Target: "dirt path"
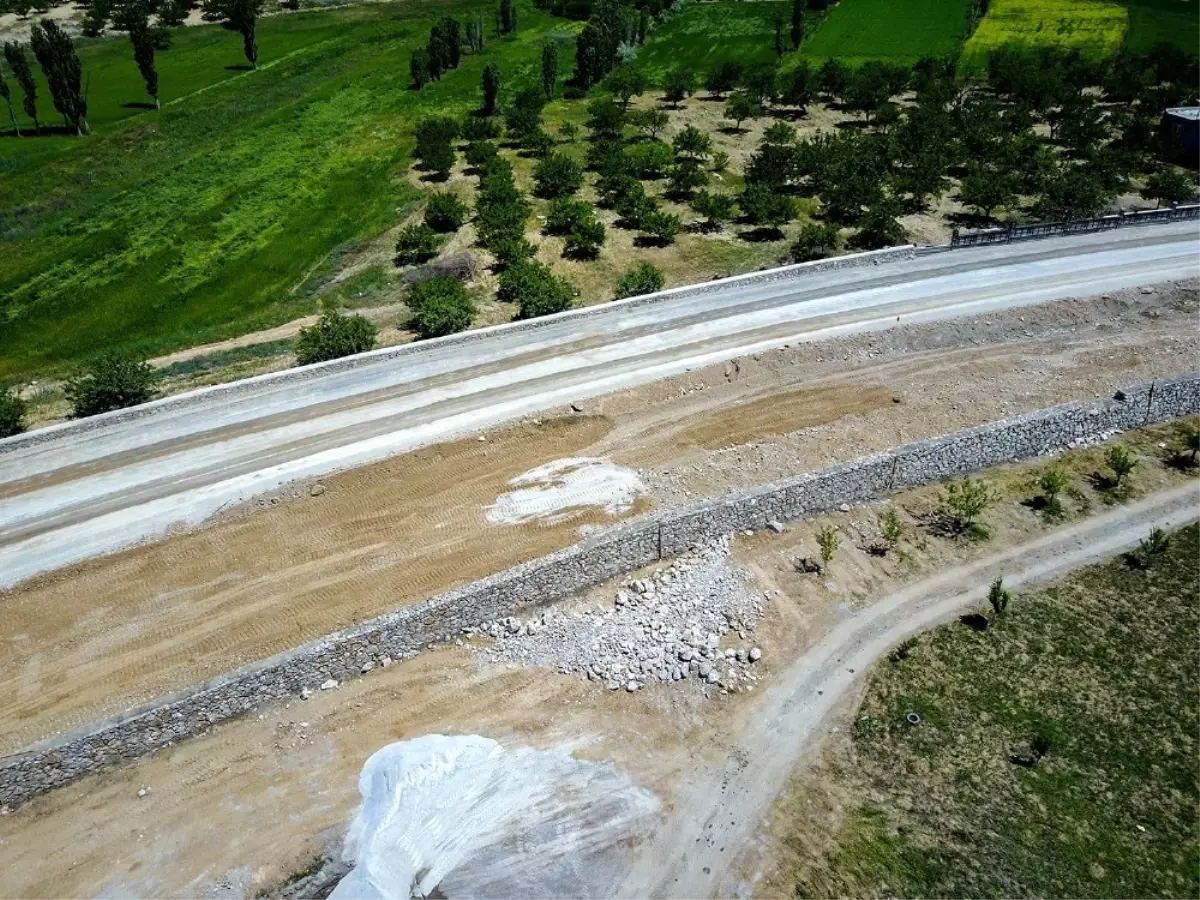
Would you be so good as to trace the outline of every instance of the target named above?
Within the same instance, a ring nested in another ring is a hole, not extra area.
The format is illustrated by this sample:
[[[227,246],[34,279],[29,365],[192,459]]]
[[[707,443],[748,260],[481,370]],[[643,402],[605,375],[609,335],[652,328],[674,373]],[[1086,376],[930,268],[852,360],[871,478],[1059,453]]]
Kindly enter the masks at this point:
[[[985,598],[989,582],[1001,574],[1010,587],[1051,579],[1069,570],[1108,558],[1134,545],[1153,526],[1176,528],[1200,518],[1198,486],[1190,483],[1062,529],[1034,541],[917,582],[841,622],[783,673],[755,710],[736,747],[722,763],[701,766],[675,797],[675,813],[641,849],[620,895],[634,897],[703,897],[739,895],[734,872],[740,853],[750,845],[772,802],[831,711],[874,661],[903,638],[948,619]]]

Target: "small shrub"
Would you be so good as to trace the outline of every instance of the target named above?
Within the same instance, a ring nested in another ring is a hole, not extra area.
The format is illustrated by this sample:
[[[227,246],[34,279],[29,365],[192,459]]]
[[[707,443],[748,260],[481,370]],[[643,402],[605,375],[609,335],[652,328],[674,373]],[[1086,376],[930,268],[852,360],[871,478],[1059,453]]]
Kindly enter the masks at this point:
[[[427,261],[436,254],[440,241],[436,232],[425,223],[407,225],[401,229],[397,241],[395,263],[400,266],[415,264]]]
[[[563,235],[569,234],[576,225],[591,214],[591,210],[588,204],[584,201],[569,197],[559,197],[550,203],[547,213],[547,217],[542,229],[544,234]]]
[[[720,173],[726,171],[730,160],[729,153],[719,150],[714,152],[711,161],[711,168],[713,172]]]
[[[1169,456],[1167,460],[1168,464],[1179,469],[1189,469],[1196,468],[1200,451],[1200,426],[1185,422],[1181,435],[1182,439]]]
[[[1062,509],[1061,500],[1059,496],[1066,486],[1066,478],[1061,469],[1049,469],[1039,478],[1039,487],[1042,493],[1042,510],[1047,516],[1058,517],[1062,515]]]
[[[880,515],[878,521],[883,545],[888,551],[894,548],[903,536],[904,528],[894,507],[890,507]]]
[[[623,153],[624,167],[630,173],[641,179],[657,179],[665,177],[674,162],[674,156],[670,147],[662,141],[652,140],[633,144],[625,148]]]
[[[374,348],[377,335],[377,327],[361,315],[344,316],[334,310],[324,314],[317,323],[300,329],[295,351],[298,365],[303,365],[330,360],[368,351]]]
[[[25,417],[27,410],[27,404],[14,389],[5,389],[0,391],[0,438],[8,437],[25,432]]]
[[[830,526],[826,526],[817,534],[817,542],[823,565],[828,567],[834,556],[839,546],[840,542],[836,530]]]
[[[989,532],[975,521],[981,513],[997,499],[990,487],[982,482],[965,477],[959,482],[949,482],[939,501],[939,511],[955,536],[970,532],[977,537],[986,537]]]
[[[138,405],[152,399],[158,374],[148,363],[114,354],[106,354],[95,360],[83,372],[68,380],[64,389],[65,395],[72,405],[74,418],[81,418],[109,411]]]
[[[498,156],[498,150],[495,144],[486,140],[480,140],[469,143],[465,149],[464,156],[468,165],[477,168],[481,168]]]
[[[536,254],[536,247],[523,237],[502,237],[490,242],[489,247],[499,265],[506,268],[514,265],[520,262],[532,259]]]
[[[605,242],[607,234],[605,227],[589,208],[572,226],[566,237],[564,248],[564,254],[570,254],[574,256],[593,258],[598,255],[601,248]]]
[[[536,185],[535,193],[540,197],[551,199],[574,194],[583,185],[583,170],[574,160],[560,152],[549,152],[534,167],[533,177]]]
[[[439,192],[431,195],[427,204],[424,217],[425,224],[436,232],[445,233],[456,231],[465,222],[468,212],[466,205],[454,194],[447,192]]]
[[[501,131],[499,122],[495,118],[482,117],[474,115],[469,115],[464,118],[461,130],[462,139],[471,143],[494,140],[500,137]]]
[[[513,263],[501,274],[497,297],[501,302],[520,303],[519,318],[532,318],[566,310],[570,305],[574,294],[570,284],[563,279],[554,277],[544,264],[528,259]]]
[[[988,600],[994,612],[995,616],[1000,616],[1006,609],[1012,597],[1011,592],[1004,587],[1002,577],[997,577],[992,583],[989,589]]]
[[[665,276],[661,269],[648,262],[641,262],[637,266],[621,275],[616,284],[615,299],[619,299],[653,293],[662,290],[665,285]]]
[[[835,224],[811,222],[804,225],[800,230],[795,241],[790,248],[789,255],[792,260],[798,263],[821,259],[829,256],[837,251],[839,242],[839,230]]]
[[[475,307],[462,283],[454,277],[440,277],[427,280],[413,287],[408,296],[407,303],[413,314],[409,326],[423,338],[439,337],[468,329],[475,311]]]
[[[1127,448],[1119,444],[1114,444],[1106,450],[1104,458],[1106,463],[1114,474],[1113,487],[1119,487],[1123,479],[1130,474],[1137,464],[1137,460]]]
[[[674,239],[682,230],[682,223],[678,216],[658,210],[655,210],[641,217],[639,229],[657,244],[664,245],[672,243]]]
[[[1154,527],[1148,536],[1139,542],[1138,557],[1144,568],[1149,568],[1153,560],[1166,552],[1170,543],[1170,537],[1161,527]]]

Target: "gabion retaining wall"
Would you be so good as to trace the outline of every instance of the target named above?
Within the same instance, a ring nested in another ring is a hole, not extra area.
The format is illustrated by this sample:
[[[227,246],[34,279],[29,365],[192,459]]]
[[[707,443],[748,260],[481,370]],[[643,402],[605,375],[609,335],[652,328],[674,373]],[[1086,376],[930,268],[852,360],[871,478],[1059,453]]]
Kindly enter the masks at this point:
[[[0,804],[15,806],[42,792],[206,731],[213,725],[268,702],[293,697],[330,679],[340,681],[366,673],[385,655],[395,660],[437,641],[451,638],[464,628],[504,617],[523,607],[552,601],[684,550],[699,541],[740,530],[764,528],[771,520],[788,520],[998,464],[1044,455],[1079,441],[1200,412],[1200,372],[1178,378],[1140,384],[1094,403],[1072,403],[904,446],[833,467],[681,509],[650,513],[599,533],[571,547],[425,601],[338,632],[147,705],[40,744],[0,762]]]

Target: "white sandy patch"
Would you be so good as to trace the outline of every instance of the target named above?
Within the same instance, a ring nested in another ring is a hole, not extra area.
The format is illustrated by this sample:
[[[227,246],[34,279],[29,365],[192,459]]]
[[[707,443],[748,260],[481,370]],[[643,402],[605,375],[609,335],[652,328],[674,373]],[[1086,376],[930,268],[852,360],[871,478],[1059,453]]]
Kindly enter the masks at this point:
[[[628,868],[627,849],[646,837],[660,807],[655,796],[606,765],[577,760],[561,749],[508,748],[484,737],[431,735],[386,746],[369,757],[358,779],[363,802],[347,834],[343,859],[355,865],[333,891],[331,898],[425,897],[437,888],[442,896],[480,898],[610,897]]]
[[[605,459],[583,457],[560,459],[533,469],[511,480],[508,484],[515,489],[502,495],[485,511],[488,523],[508,525],[540,520],[550,523],[563,521],[583,507],[601,507],[607,512],[614,515],[626,512],[646,489],[636,470],[616,465]]]

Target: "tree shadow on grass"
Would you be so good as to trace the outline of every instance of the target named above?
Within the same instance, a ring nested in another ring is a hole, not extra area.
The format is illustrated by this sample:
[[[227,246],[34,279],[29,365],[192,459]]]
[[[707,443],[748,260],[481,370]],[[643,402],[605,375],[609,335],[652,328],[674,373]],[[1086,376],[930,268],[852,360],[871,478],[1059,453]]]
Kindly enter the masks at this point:
[[[638,235],[633,242],[636,247],[641,248],[662,248],[670,245],[674,241],[660,238],[650,235]]]
[[[743,231],[739,232],[738,236],[743,240],[754,243],[760,243],[780,240],[783,236],[783,232],[780,228],[771,226],[756,226]]]
[[[230,71],[239,71],[243,72],[254,71],[254,67],[248,64],[235,64],[224,66],[225,70]]]
[[[128,102],[122,104],[122,108],[128,109],[149,110],[156,110],[157,108],[154,103],[146,102]]]

